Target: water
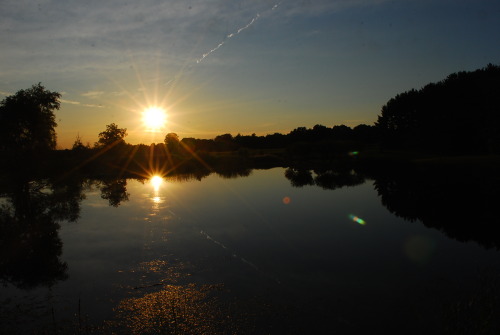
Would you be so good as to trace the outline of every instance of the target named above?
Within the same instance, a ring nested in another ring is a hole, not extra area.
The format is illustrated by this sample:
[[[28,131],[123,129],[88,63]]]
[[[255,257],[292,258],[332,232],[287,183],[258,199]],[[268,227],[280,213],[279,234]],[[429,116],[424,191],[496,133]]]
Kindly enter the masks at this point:
[[[386,193],[395,185],[349,172],[340,179],[336,174],[275,168],[267,170],[252,170],[249,176],[230,178],[214,173],[199,179],[188,176],[165,177],[159,185],[145,179],[76,181],[55,186],[51,181],[37,188],[32,182],[28,197],[12,196],[13,191],[3,191],[3,214],[6,218],[13,203],[22,209],[31,208],[32,217],[55,226],[40,234],[40,238],[27,237],[31,228],[20,234],[34,245],[32,254],[17,257],[23,238],[3,250],[2,279],[6,284],[1,290],[1,331],[53,333],[152,333],[197,334],[202,333],[275,334],[332,332],[353,333],[396,330],[408,333],[452,333],[457,329],[471,329],[474,333],[481,324],[495,325],[490,314],[498,310],[496,290],[500,263],[497,249],[480,238],[463,243],[451,237],[450,230],[425,227],[421,220],[400,214],[401,204]],[[30,199],[29,206],[22,207],[20,199]],[[43,270],[33,269],[35,263]]]

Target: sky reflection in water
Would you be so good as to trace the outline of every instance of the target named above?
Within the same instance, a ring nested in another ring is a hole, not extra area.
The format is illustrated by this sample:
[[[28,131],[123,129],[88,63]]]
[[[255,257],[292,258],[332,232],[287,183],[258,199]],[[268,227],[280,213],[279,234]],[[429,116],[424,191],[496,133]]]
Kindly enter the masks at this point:
[[[441,323],[444,314],[456,324],[459,315],[452,308],[482,287],[477,283],[500,270],[497,250],[487,250],[474,243],[461,243],[448,238],[436,229],[428,229],[418,221],[410,222],[395,217],[383,207],[371,181],[352,187],[330,190],[307,183],[302,188],[284,178],[285,169],[277,168],[269,170],[254,170],[249,178],[226,179],[213,174],[200,181],[163,178],[144,181],[131,180],[104,184],[105,198],[93,188],[82,202],[81,217],[76,223],[63,223],[59,232],[63,245],[62,261],[68,264],[68,279],[57,283],[50,289],[39,288],[28,293],[11,288],[2,289],[14,303],[27,293],[40,301],[46,322],[50,327],[52,310],[59,323],[72,330],[75,324],[98,325],[103,332],[111,331],[153,334],[159,327],[177,333],[218,333],[222,332],[283,334],[332,330],[354,333],[367,330],[405,329],[422,331]],[[336,177],[331,174],[318,179],[325,187],[327,179]],[[112,194],[109,190],[129,193],[128,197]],[[415,320],[427,320],[415,328]],[[485,295],[478,292],[475,298],[480,299]]]

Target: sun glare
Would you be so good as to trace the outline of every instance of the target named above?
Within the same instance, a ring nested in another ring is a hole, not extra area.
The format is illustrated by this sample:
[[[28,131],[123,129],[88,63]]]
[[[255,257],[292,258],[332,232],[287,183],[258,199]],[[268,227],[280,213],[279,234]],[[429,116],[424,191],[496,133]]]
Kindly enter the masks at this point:
[[[158,176],[153,176],[150,180],[151,185],[152,185],[156,192],[158,190],[163,182],[163,181],[162,177]]]
[[[165,126],[167,117],[164,109],[159,107],[150,107],[145,109],[143,113],[143,122],[146,128],[150,131],[156,132],[161,130]]]

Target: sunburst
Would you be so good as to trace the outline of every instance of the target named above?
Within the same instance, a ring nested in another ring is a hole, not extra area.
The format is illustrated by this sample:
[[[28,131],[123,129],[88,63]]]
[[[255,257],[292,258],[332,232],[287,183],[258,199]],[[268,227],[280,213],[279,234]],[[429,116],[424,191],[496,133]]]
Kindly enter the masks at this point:
[[[163,108],[154,106],[153,107],[149,107],[144,110],[142,114],[142,118],[144,125],[148,131],[154,132],[158,132],[164,129],[167,122],[167,113]]]

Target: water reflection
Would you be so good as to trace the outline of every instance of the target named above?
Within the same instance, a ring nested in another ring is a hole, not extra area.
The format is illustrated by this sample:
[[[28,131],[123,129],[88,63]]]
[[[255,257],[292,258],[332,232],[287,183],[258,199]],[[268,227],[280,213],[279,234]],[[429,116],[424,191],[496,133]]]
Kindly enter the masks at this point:
[[[159,192],[160,186],[161,186],[163,182],[163,178],[157,175],[150,177],[150,182],[153,187],[156,194]]]
[[[375,188],[380,196],[382,204],[392,213],[409,221],[420,221],[428,227],[438,229],[450,237],[462,242],[475,241],[487,248],[500,248],[500,239],[497,226],[499,222],[496,208],[500,200],[500,181],[496,175],[497,171],[488,172],[479,168],[461,169],[457,166],[453,169],[424,169],[413,166],[408,166],[372,173]]]
[[[387,169],[360,169],[348,165],[331,167],[288,167],[284,174],[293,187],[316,186],[329,190],[359,185],[370,179],[374,179],[374,186],[380,197],[382,204],[391,212],[409,221],[421,221],[424,225],[434,228],[459,241],[475,241],[488,248],[500,248],[500,238],[496,232],[497,214],[495,209],[500,199],[499,191],[500,185],[498,178],[488,178],[488,175],[469,171],[468,175],[461,171],[428,169],[424,170],[409,166],[399,166]],[[91,184],[97,185],[103,199],[107,200],[110,206],[117,207],[129,200],[130,195],[127,189],[127,178],[97,178],[91,183],[86,178],[75,176],[63,179],[52,178],[36,179],[25,176],[16,176],[12,178],[4,178],[0,185],[0,195],[3,199],[0,208],[0,236],[2,252],[0,267],[0,280],[25,288],[52,284],[67,277],[67,264],[60,261],[62,243],[58,235],[60,221],[75,222],[79,217],[81,201],[85,198],[83,191]],[[155,216],[165,202],[160,192],[166,181],[178,183],[195,179],[200,180],[211,174],[206,169],[182,174],[171,173],[165,177],[153,176],[148,181],[152,188],[151,200]],[[235,178],[250,175],[253,170],[240,166],[227,166],[214,172],[224,178]],[[431,251],[431,244],[417,240],[408,242],[406,252],[415,259],[416,245]],[[352,214],[350,220],[365,225],[365,218]],[[282,203],[289,204],[291,199],[285,196]]]
[[[164,186],[164,181],[162,177],[157,175],[153,175],[149,180],[149,184],[150,183],[153,189],[153,193],[151,199],[153,203],[153,208],[154,212],[158,212],[162,203],[165,201],[161,199],[160,192],[160,188],[163,184]]]
[[[129,200],[130,195],[127,191],[127,179],[104,179],[97,182],[100,184],[101,198],[108,200],[110,206],[117,207],[123,202]]]
[[[227,330],[229,321],[212,293],[220,290],[221,285],[206,285],[198,286],[194,284],[184,285],[164,285],[161,290],[145,294],[141,297],[122,300],[119,304],[117,310],[117,320],[110,324],[117,329],[129,329],[134,334],[156,334],[160,331],[165,334],[217,334],[223,329]]]
[[[420,221],[426,226],[437,229],[454,239],[464,242],[473,240],[487,248],[495,247],[500,249],[500,238],[496,232],[499,221],[497,217],[496,207],[500,200],[500,181],[496,175],[497,171],[492,169],[488,172],[481,168],[468,167],[462,169],[458,166],[453,169],[443,168],[423,168],[416,165],[404,164],[374,168],[347,166],[337,166],[333,168],[324,168],[291,167],[285,170],[285,176],[294,187],[313,185],[330,190],[359,185],[370,179],[374,180],[374,186],[380,197],[382,204],[392,213],[409,221]],[[351,220],[364,225],[364,220],[352,215]],[[491,173],[496,177],[490,178]]]
[[[295,187],[301,187],[309,185],[315,185],[328,190],[333,190],[345,187],[350,187],[359,185],[365,182],[365,178],[350,167],[334,168],[318,168],[314,169],[300,168],[295,168],[291,167],[285,170],[285,176],[291,183]]]
[[[499,184],[486,178],[461,180],[457,175],[401,167],[379,171],[350,166],[309,167],[302,166],[256,174],[256,193],[244,192],[253,181],[233,180],[255,212],[230,200],[231,196],[217,188],[221,178],[234,178],[251,174],[252,170],[240,168],[212,173],[214,177],[206,184],[195,182],[185,186],[191,192],[171,192],[176,183],[204,179],[208,172],[175,174],[139,180],[141,184],[122,178],[65,179],[7,178],[0,183],[0,281],[22,288],[32,288],[43,285],[50,286],[68,277],[68,265],[61,260],[62,241],[59,235],[60,221],[78,221],[85,190],[90,187],[97,191],[89,195],[97,206],[86,212],[112,218],[106,225],[94,225],[89,241],[102,248],[90,256],[74,257],[82,249],[87,252],[94,247],[70,246],[74,248],[72,261],[87,269],[90,262],[98,272],[119,262],[121,274],[113,280],[123,280],[125,289],[115,298],[117,319],[109,323],[109,332],[156,333],[160,331],[181,334],[216,333],[268,333],[270,322],[284,333],[293,333],[298,322],[306,334],[317,321],[328,320],[332,312],[350,311],[332,321],[331,328],[344,324],[343,320],[360,321],[348,313],[358,310],[363,303],[369,304],[363,311],[367,313],[380,305],[363,296],[380,292],[380,300],[384,300],[384,292],[404,291],[405,287],[388,287],[406,275],[399,271],[410,273],[406,279],[421,276],[414,281],[427,280],[415,268],[432,267],[438,247],[434,239],[424,234],[408,234],[395,242],[391,234],[400,234],[405,223],[396,219],[398,227],[382,224],[380,219],[366,214],[363,200],[350,209],[350,200],[338,201],[350,194],[359,197],[362,192],[349,193],[353,186],[372,181],[382,203],[389,211],[410,221],[419,221],[461,241],[474,240],[487,247],[500,245],[494,226]],[[73,243],[88,232],[83,229],[68,233]],[[338,302],[331,292],[341,295],[345,287],[352,289]],[[102,280],[111,282],[91,285],[115,285],[107,271]],[[378,238],[399,244],[392,249],[379,242]],[[271,206],[269,199],[281,199],[286,206]],[[318,196],[319,202],[308,202],[300,197]],[[259,328],[260,332],[237,327],[244,324]],[[231,300],[234,293],[243,296],[237,305]],[[341,220],[350,220],[351,224],[334,224],[341,214]],[[117,210],[105,207],[118,207],[128,200],[128,205]],[[356,189],[370,191],[370,183]],[[382,225],[387,229],[373,238]],[[344,327],[353,330],[355,321]],[[393,308],[392,301],[381,307]],[[274,180],[275,176],[283,176],[287,179]],[[465,313],[457,311],[457,320]],[[176,196],[165,197],[165,191]],[[343,192],[330,192],[344,187]],[[407,301],[402,293],[401,304]],[[421,303],[425,309],[432,304]],[[174,200],[183,205],[175,207]]]
[[[161,200],[160,193],[160,187],[163,183],[163,178],[159,176],[154,176],[149,180],[150,184],[153,186],[153,197],[150,199],[153,201],[153,205],[154,209],[158,210],[160,208],[160,204],[164,201]]]
[[[58,281],[67,279],[67,264],[60,259],[63,245],[58,232],[61,221],[75,222],[79,217],[81,201],[85,198],[83,193],[84,181],[80,179],[67,179],[63,182],[48,179],[40,180],[33,180],[26,175],[3,179],[0,188],[0,195],[3,199],[0,209],[0,279],[4,284],[9,283],[21,288],[34,288],[38,286],[52,286]]]

